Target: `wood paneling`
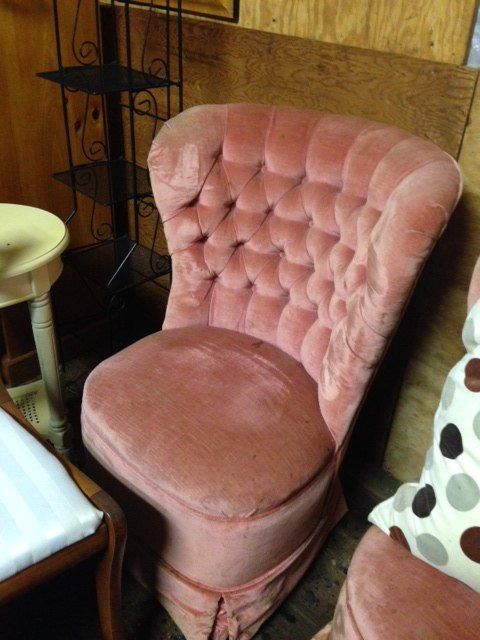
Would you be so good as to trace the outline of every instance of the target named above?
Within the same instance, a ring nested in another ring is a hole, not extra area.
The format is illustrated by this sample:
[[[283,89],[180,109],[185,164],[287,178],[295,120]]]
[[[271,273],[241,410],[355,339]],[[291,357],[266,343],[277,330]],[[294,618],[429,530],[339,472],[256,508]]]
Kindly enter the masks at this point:
[[[5,0],[0,5],[0,84],[2,88],[2,100],[0,112],[0,139],[3,143],[0,158],[0,200],[39,207],[55,213],[64,219],[72,209],[71,191],[51,178],[52,173],[68,168],[60,91],[59,86],[36,77],[36,72],[55,69],[57,65],[51,1],[45,0],[29,3],[18,0]],[[85,162],[81,152],[85,98],[82,94],[68,94],[68,107],[72,129],[73,153],[78,162]],[[80,211],[70,227],[71,246],[84,244],[89,240],[88,231],[89,202],[80,196]],[[101,125],[101,109],[98,98],[93,97],[88,104],[85,137],[87,145],[99,136]],[[66,35],[65,47],[66,63],[72,63],[69,42],[75,2],[61,3],[61,13]],[[81,21],[86,34],[91,33],[93,26],[93,14],[84,11]]]
[[[281,0],[241,0],[239,26],[288,35],[292,35],[335,43],[409,55],[421,58],[457,64],[463,64],[468,44],[476,0]]]
[[[331,113],[348,113],[400,126],[436,143],[454,156],[458,154],[472,97],[476,76],[475,70],[406,57],[244,29],[204,21],[186,20],[184,27],[185,107],[197,104],[246,101],[301,106]],[[138,10],[133,21],[134,37],[140,38],[145,26],[146,13]]]
[[[419,330],[411,347],[412,355],[399,398],[385,461],[386,469],[401,480],[410,481],[417,478],[422,467],[425,452],[431,444],[433,418],[446,375],[453,365],[464,353],[461,338],[461,331],[465,319],[467,291],[474,264],[480,252],[480,86],[478,84],[459,160],[464,179],[464,194],[443,239],[433,266],[434,272],[430,280],[432,284]]]
[[[240,0],[238,26],[284,35],[290,35],[332,43],[412,56],[419,58],[462,65],[466,59],[477,0]],[[229,19],[234,15],[234,0],[183,0],[182,6],[188,11]],[[155,0],[159,5],[163,0]]]

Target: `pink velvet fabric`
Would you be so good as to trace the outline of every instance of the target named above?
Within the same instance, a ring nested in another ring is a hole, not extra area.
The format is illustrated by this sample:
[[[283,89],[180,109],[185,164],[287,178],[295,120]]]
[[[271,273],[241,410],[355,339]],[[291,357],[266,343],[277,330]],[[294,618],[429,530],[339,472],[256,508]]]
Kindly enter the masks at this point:
[[[400,129],[352,117],[321,114],[293,108],[242,104],[201,106],[188,110],[168,122],[154,141],[149,157],[151,179],[173,261],[174,276],[164,329],[199,324],[229,328],[269,341],[300,361],[318,384],[320,410],[338,446],[342,443],[355,412],[422,265],[445,226],[460,194],[461,181],[456,162],[439,148]]]
[[[299,580],[324,539],[345,509],[336,474],[345,442],[360,403],[427,256],[445,226],[460,193],[460,176],[455,162],[440,149],[401,130],[355,118],[257,105],[217,105],[192,108],[166,123],[154,142],[149,158],[151,180],[173,261],[173,282],[163,331],[118,354],[95,370],[86,384],[82,419],[85,444],[129,517],[132,541],[131,567],[144,584],[154,588],[189,640],[248,640]]]
[[[480,628],[480,596],[467,586],[433,568],[412,555],[407,549],[373,526],[363,538],[352,559],[347,578],[340,594],[330,632],[329,640],[383,640],[390,638],[397,640],[478,640]]]
[[[160,332],[147,337],[100,364],[87,381],[83,409],[84,434],[85,442],[125,476],[131,471],[142,478],[140,486],[154,483],[155,493],[165,494],[201,514],[232,519],[252,517],[284,504],[317,477],[333,459],[334,443],[319,411],[315,383],[298,362],[273,345],[247,335],[228,330],[209,327],[193,327]],[[145,372],[158,383],[152,389],[145,380]],[[133,430],[129,419],[133,414],[137,423]],[[104,425],[100,434],[95,428],[96,424]],[[256,576],[242,576],[245,581]],[[141,413],[137,410],[141,398]]]

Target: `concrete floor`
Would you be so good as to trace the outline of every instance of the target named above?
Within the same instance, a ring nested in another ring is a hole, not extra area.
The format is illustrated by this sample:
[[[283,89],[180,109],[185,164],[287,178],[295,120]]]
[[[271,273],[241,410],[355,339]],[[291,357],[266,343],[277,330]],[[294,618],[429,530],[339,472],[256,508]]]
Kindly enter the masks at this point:
[[[350,482],[346,493],[351,509],[331,534],[309,570],[295,590],[255,636],[255,640],[308,640],[331,619],[338,594],[346,574],[350,559],[359,540],[368,527],[367,514],[374,504],[393,493],[397,483],[383,472],[366,473],[361,482]],[[0,610],[0,640],[100,640],[91,567],[88,562]],[[126,574],[124,580],[122,601],[124,619],[128,640],[183,640],[183,636],[162,608],[148,592]],[[98,358],[93,355],[69,362],[65,377],[69,413],[75,426],[78,422],[81,393],[85,377]]]

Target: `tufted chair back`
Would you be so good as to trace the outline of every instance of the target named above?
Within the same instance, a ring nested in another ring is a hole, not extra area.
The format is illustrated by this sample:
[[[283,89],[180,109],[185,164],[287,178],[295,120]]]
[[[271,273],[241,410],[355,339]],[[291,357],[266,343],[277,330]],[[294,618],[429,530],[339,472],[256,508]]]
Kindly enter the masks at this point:
[[[244,104],[199,106],[188,110],[166,123],[154,141],[148,160],[155,199],[162,218],[173,266],[173,281],[164,328],[204,325],[228,328],[269,341],[301,362],[317,383],[321,412],[338,446],[342,442],[424,262],[444,228],[461,192],[460,173],[454,160],[436,146],[400,129],[354,117],[322,114],[294,108]]]

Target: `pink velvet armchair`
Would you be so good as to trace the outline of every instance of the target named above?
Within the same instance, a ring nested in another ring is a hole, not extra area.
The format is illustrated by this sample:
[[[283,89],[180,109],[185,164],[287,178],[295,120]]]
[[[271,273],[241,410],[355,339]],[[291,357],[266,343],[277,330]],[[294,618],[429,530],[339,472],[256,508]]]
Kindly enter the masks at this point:
[[[151,179],[173,262],[173,281],[163,331],[147,337],[102,363],[87,380],[83,405],[83,438],[99,472],[128,514],[133,539],[130,563],[137,577],[156,593],[189,640],[247,640],[291,591],[346,508],[336,474],[355,416],[421,269],[459,197],[461,180],[456,163],[436,146],[399,129],[353,117],[326,115],[298,109],[242,104],[193,107],[165,124],[148,156]]]

